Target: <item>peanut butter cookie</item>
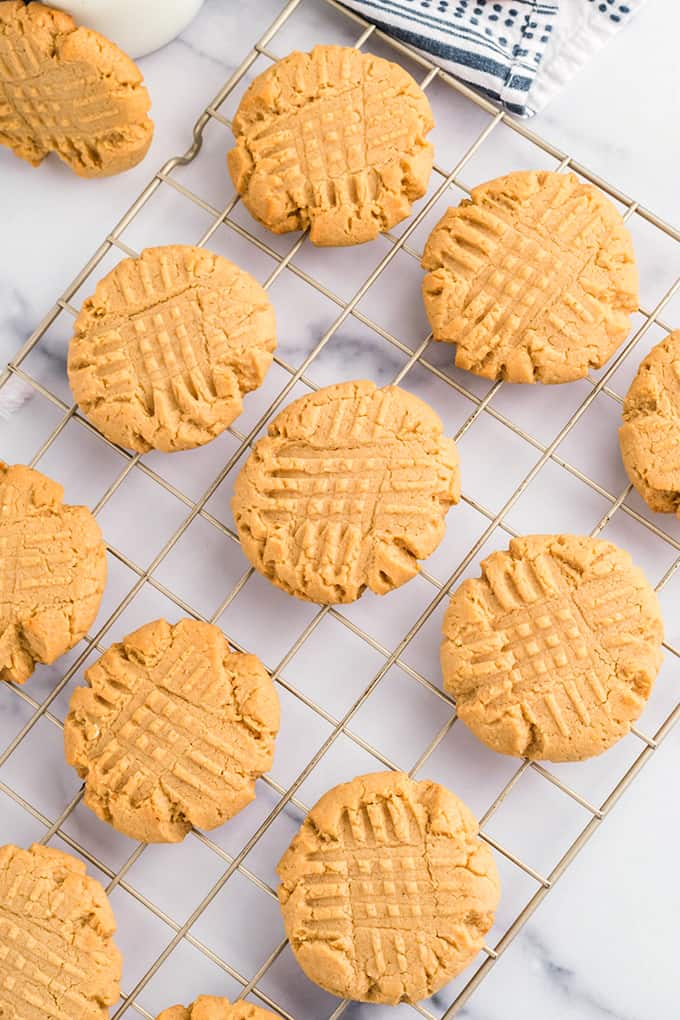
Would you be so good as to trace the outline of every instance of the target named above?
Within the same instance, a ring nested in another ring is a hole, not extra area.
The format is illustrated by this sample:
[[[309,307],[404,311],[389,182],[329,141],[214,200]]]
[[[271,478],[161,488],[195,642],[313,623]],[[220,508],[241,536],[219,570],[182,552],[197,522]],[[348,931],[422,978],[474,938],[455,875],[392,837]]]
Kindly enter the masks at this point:
[[[650,351],[641,364],[624,402],[623,413],[624,423],[618,431],[623,462],[631,482],[652,510],[680,515],[680,329],[671,333]]]
[[[424,195],[432,168],[433,146],[425,140],[434,123],[427,97],[403,67],[371,54],[340,46],[316,46],[311,53],[293,52],[258,76],[245,93],[232,125],[237,144],[227,157],[233,183],[251,214],[276,234],[310,227],[310,239],[317,245],[350,245],[372,240],[411,214],[412,202]]]
[[[427,998],[458,974],[477,955],[492,924],[501,888],[490,848],[478,838],[478,824],[466,806],[454,794],[434,782],[413,780],[401,772],[382,772],[357,778],[326,793],[311,811],[277,868],[281,883],[278,891],[286,930],[294,954],[307,976],[332,994],[361,1001],[393,1004]]]
[[[147,842],[180,842],[192,826],[209,830],[220,825],[253,800],[256,781],[271,765],[279,719],[278,701],[272,680],[256,656],[232,653],[222,632],[216,626],[185,618],[173,626],[162,620],[147,624],[107,650],[84,674],[90,687],[74,690],[64,730],[66,759],[85,781],[85,803],[100,817],[131,838]]]
[[[118,1000],[122,958],[112,939],[117,926],[103,887],[87,874],[84,863],[68,854],[36,844],[26,850],[10,845],[0,847],[0,1017],[17,1020],[108,1020],[110,1007]]]
[[[452,598],[445,617],[441,656],[445,687],[456,699],[458,716],[489,747],[504,754],[556,761],[581,760],[601,753],[626,734],[643,709],[662,661],[663,624],[656,594],[628,554],[608,541],[573,535],[534,535],[511,540],[509,551],[494,552],[482,562],[482,577],[464,581]]]
[[[155,1020],[277,1020],[275,1014],[247,1002],[242,1001],[232,1004],[225,998],[209,996],[200,996],[192,1005],[186,1008],[180,1005],[171,1007],[163,1011]]]
[[[36,471],[22,465],[8,466],[0,461],[0,680],[23,683],[31,676],[37,662],[49,664],[69,650],[84,636],[96,617],[106,580],[106,550],[98,524],[87,507],[63,504],[63,487]]]
[[[223,432],[242,411],[243,395],[259,386],[272,362],[276,332],[274,313],[266,294],[254,278],[223,257],[195,247],[180,245],[146,249],[139,258],[122,260],[97,286],[93,297],[83,302],[69,350],[68,375],[74,398],[85,415],[111,441],[140,452],[154,448],[168,452],[200,446]]]
[[[49,152],[54,152],[80,177],[97,177],[115,174],[133,167],[144,158],[152,140],[153,124],[147,115],[150,105],[149,95],[142,83],[142,75],[135,63],[113,43],[91,30],[77,25],[69,15],[36,2],[25,5],[21,0],[0,3],[0,143],[10,147],[19,157],[37,167]]]
[[[256,444],[236,481],[232,506],[243,550],[252,564],[275,584],[297,597],[323,603],[346,603],[357,599],[367,587],[381,595],[404,583],[418,572],[418,560],[430,555],[444,536],[446,512],[459,499],[460,481],[455,441],[442,435],[442,421],[430,407],[410,393],[392,385],[379,389],[371,382],[360,381],[325,387],[292,403],[270,424],[268,435]]]
[[[631,238],[616,207],[596,187],[580,182],[574,175],[543,171],[519,171],[478,186],[458,207],[449,209],[432,232],[425,248],[421,266],[428,271],[423,283],[423,298],[435,339],[457,344],[455,365],[484,377],[522,383],[561,383],[584,377],[590,368],[599,368],[623,342],[630,328],[630,313],[638,309],[638,278]]]

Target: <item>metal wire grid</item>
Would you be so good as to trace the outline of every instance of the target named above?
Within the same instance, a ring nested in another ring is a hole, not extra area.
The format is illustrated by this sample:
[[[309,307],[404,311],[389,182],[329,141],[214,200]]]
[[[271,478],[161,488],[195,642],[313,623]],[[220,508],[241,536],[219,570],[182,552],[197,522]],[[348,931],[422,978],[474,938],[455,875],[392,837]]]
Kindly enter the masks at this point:
[[[265,412],[247,434],[230,428],[239,446],[199,500],[192,500],[137,456],[113,447],[127,462],[93,509],[97,514],[136,467],[186,506],[189,513],[146,569],[110,545],[108,552],[136,575],[137,581],[95,634],[86,636],[83,650],[42,703],[14,684],[6,686],[34,710],[31,716],[0,756],[1,768],[42,717],[61,728],[62,722],[49,708],[93,650],[103,651],[105,635],[145,584],[149,584],[188,615],[205,620],[204,616],[153,576],[155,571],[198,515],[234,543],[238,535],[205,509],[208,501],[267,420],[277,411],[297,382],[318,388],[304,373],[349,315],[357,319],[406,356],[406,361],[392,381],[397,384],[416,362],[476,405],[456,434],[458,440],[482,413],[492,416],[541,453],[539,458],[497,514],[467,496],[463,498],[489,521],[488,526],[443,585],[425,569],[420,573],[434,587],[431,601],[392,651],[331,606],[322,606],[271,671],[276,682],[332,726],[330,734],[287,789],[268,776],[264,780],[280,799],[238,853],[231,855],[199,831],[193,834],[226,864],[221,876],[182,925],[178,923],[126,881],[125,876],[147,847],[140,843],[116,872],[61,828],[82,798],[82,788],[56,819],[50,819],[1,780],[0,789],[46,827],[43,844],[56,835],[109,877],[108,892],[119,886],[172,929],[172,938],[135,986],[122,996],[112,1020],[132,1009],[152,1020],[136,998],[183,939],[242,985],[239,998],[250,995],[289,1020],[296,1019],[259,987],[262,979],[287,944],[283,939],[249,980],[191,933],[191,928],[236,870],[269,897],[277,897],[274,889],[243,864],[246,857],[289,802],[305,813],[309,809],[295,794],[341,733],[388,768],[398,767],[376,747],[351,730],[351,721],[393,664],[450,706],[450,716],[410,769],[411,775],[420,771],[456,721],[455,704],[443,691],[401,658],[404,651],[498,527],[511,536],[517,534],[504,518],[547,460],[551,460],[608,500],[610,506],[591,533],[597,536],[616,512],[626,513],[676,551],[677,556],[656,587],[660,591],[680,565],[680,543],[624,503],[631,486],[616,495],[556,454],[556,449],[602,390],[620,403],[621,397],[606,384],[653,323],[670,330],[659,314],[680,287],[679,278],[653,309],[641,309],[644,321],[597,382],[589,379],[592,389],[552,442],[546,445],[517,426],[489,403],[502,384],[494,384],[482,399],[422,357],[431,337],[427,336],[414,351],[361,312],[356,305],[400,250],[419,260],[419,254],[407,242],[417,225],[452,184],[467,191],[458,174],[501,122],[559,162],[559,169],[571,168],[626,206],[625,219],[637,214],[679,243],[680,232],[505,114],[408,47],[392,39],[333,0],[323,1],[362,28],[355,46],[362,47],[374,36],[424,68],[423,89],[437,78],[491,115],[491,119],[450,172],[435,165],[440,185],[399,237],[388,236],[392,246],[349,302],[344,301],[291,261],[304,242],[303,235],[283,257],[230,217],[238,198],[220,210],[171,177],[177,167],[190,163],[199,152],[204,129],[211,120],[231,126],[219,109],[259,56],[278,59],[267,47],[301,2],[291,0],[195,123],[191,148],[162,167],[56,303],[0,377],[0,388],[13,378],[21,379],[63,412],[61,418],[30,462],[34,467],[72,419],[110,445],[79,413],[22,368],[22,364],[60,314],[78,314],[70,300],[111,249],[136,255],[119,237],[159,188],[167,185],[212,216],[212,223],[196,243],[203,246],[223,223],[277,261],[264,286],[269,287],[286,268],[340,307],[339,315],[297,369],[278,356],[274,360],[290,377]],[[679,718],[680,701],[652,736],[632,729],[642,748],[601,805],[597,807],[539,763],[522,761],[480,820],[484,840],[537,884],[536,890],[494,947],[485,946],[483,958],[441,1019],[456,1015]],[[534,771],[587,811],[591,817],[550,873],[544,876],[484,831],[486,824],[527,769]],[[281,677],[281,673],[324,617],[331,616],[384,656],[385,661],[363,692],[339,719]],[[216,621],[242,589],[254,571],[248,567],[210,619]],[[430,1020],[436,1020],[435,1013],[414,1003],[410,1010]],[[327,1019],[339,1018],[350,1003],[342,1001]],[[665,649],[676,658],[680,652],[666,641]]]

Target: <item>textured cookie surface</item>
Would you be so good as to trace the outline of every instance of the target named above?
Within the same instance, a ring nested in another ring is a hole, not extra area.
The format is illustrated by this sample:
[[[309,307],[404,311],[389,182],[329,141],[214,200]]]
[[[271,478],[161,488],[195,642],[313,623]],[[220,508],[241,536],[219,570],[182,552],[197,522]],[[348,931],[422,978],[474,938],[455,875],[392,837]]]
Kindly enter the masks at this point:
[[[499,882],[491,851],[478,837],[477,823],[466,806],[452,793],[432,781],[415,782],[403,773],[385,772],[359,777],[328,792],[314,807],[278,865],[280,899],[287,934],[295,956],[308,977],[334,995],[357,1000],[395,1004],[403,1000],[416,1001],[427,997],[459,973],[481,949],[499,899]]]
[[[247,1002],[242,1001],[232,1004],[225,998],[209,996],[200,996],[192,1005],[186,1008],[180,1005],[174,1006],[165,1010],[158,1016],[156,1020],[276,1020],[275,1014]]]
[[[421,265],[428,271],[423,282],[424,301],[435,339],[457,344],[456,365],[482,376],[514,382],[562,383],[585,376],[590,367],[600,367],[624,340],[630,327],[629,314],[638,308],[638,279],[631,239],[615,206],[597,189],[571,175],[537,171],[513,173],[474,188],[470,200],[448,210],[429,237]]]
[[[138,259],[124,259],[98,284],[94,295],[85,301],[77,320],[69,351],[68,373],[75,400],[90,420],[112,441],[141,452],[154,448],[165,451],[185,449],[206,443],[226,429],[242,410],[242,396],[260,385],[271,363],[276,342],[274,313],[266,294],[254,278],[223,257],[188,245],[146,249]]]
[[[662,512],[676,513],[680,518],[680,330],[671,333],[644,358],[624,402],[623,413],[624,423],[618,430],[623,461],[630,480],[651,509]]]
[[[22,683],[31,675],[37,662],[50,663],[74,646],[85,634],[96,616],[106,580],[106,552],[98,524],[87,507],[63,505],[63,487],[47,477],[22,465],[9,466],[0,462],[0,679]]]
[[[369,241],[410,214],[412,201],[424,195],[432,168],[433,148],[425,137],[434,124],[428,100],[409,74],[398,65],[355,49],[336,46],[318,46],[310,53],[294,52],[257,77],[243,97],[233,123],[236,145],[227,158],[233,182],[250,212],[276,234],[311,227],[310,240],[317,245],[346,245]]]
[[[445,687],[456,698],[458,715],[483,742],[500,753],[555,761],[580,760],[600,753],[627,733],[644,706],[661,663],[662,622],[657,596],[628,554],[611,543],[582,536],[534,535],[511,540],[509,551],[495,552],[482,562],[482,578],[465,580],[453,596],[445,616],[442,661]]]
[[[182,840],[192,826],[205,829],[216,828],[253,800],[256,780],[270,767],[279,720],[278,700],[270,677],[256,656],[232,653],[220,629],[210,624],[186,619],[173,626],[161,620],[145,625],[111,648],[85,673],[89,687],[74,690],[64,730],[66,758],[85,780],[85,802],[98,816],[132,838],[148,842],[173,842]]]
[[[441,421],[432,409],[408,392],[393,386],[378,389],[372,382],[360,381],[327,387],[293,402],[270,424],[268,436],[258,442],[236,481],[233,511],[244,552],[253,565],[280,587],[297,597],[325,603],[352,602],[367,588],[382,594],[404,583],[418,572],[418,560],[431,554],[444,536],[446,511],[459,498],[460,482],[455,441],[443,436]]]
[[[94,31],[77,26],[69,15],[39,4],[11,0],[0,4],[0,143],[9,146],[20,157],[37,166],[52,150],[79,176],[96,177],[118,173],[136,165],[147,153],[153,134],[153,125],[147,114],[151,103],[138,66],[115,45]]]
[[[86,873],[85,864],[68,854],[35,844],[26,851],[11,845],[0,847],[0,1017],[10,1020],[107,1020],[110,1006],[118,1001],[122,959],[112,939],[117,925],[103,887]]]

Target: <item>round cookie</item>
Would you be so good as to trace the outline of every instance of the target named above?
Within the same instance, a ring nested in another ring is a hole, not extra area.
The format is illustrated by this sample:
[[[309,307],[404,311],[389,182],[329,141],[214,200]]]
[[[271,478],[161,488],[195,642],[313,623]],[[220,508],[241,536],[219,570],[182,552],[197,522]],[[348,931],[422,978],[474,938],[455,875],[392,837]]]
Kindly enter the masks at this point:
[[[279,720],[279,706],[273,683],[257,656],[233,653],[218,626],[185,618],[173,626],[162,620],[147,624],[107,650],[84,674],[89,686],[74,691],[64,729],[66,759],[85,781],[85,803],[102,819],[130,837],[145,842],[180,842],[192,827],[210,830],[222,824],[254,799],[256,781],[271,766]]]
[[[430,780],[416,781],[397,771],[360,776],[327,792],[313,808],[277,867],[281,883],[278,891],[287,935],[298,963],[309,978],[334,995],[359,1001],[394,1004],[425,999],[454,977],[477,955],[492,924],[501,888],[490,848],[478,838],[478,824],[467,807],[451,792]]]
[[[309,53],[293,52],[257,77],[245,93],[232,124],[237,146],[228,153],[228,164],[233,183],[251,214],[276,234],[310,227],[310,239],[316,245],[349,245],[370,241],[411,214],[412,202],[425,194],[433,163],[433,147],[425,138],[435,123],[425,94],[402,66],[352,48],[336,46],[317,46]]]
[[[520,383],[561,383],[584,377],[590,368],[599,368],[623,342],[630,328],[630,313],[638,309],[638,278],[631,238],[616,207],[598,188],[581,182],[574,175],[543,171],[519,171],[478,186],[457,208],[450,208],[431,233],[423,253],[423,298],[435,340],[457,344],[455,365],[484,377]]]
[[[458,717],[489,747],[504,754],[556,761],[577,761],[601,753],[626,734],[644,707],[662,660],[663,625],[657,595],[627,553],[608,541],[573,535],[535,535],[512,539],[509,550],[494,552],[481,563],[482,577],[464,581],[454,594],[445,615],[441,656],[445,687],[456,699]]]
[[[68,854],[36,844],[25,850],[9,845],[0,847],[0,1016],[9,1020],[46,1020],[72,1018],[80,1020],[108,1020],[110,1007],[118,1001],[123,958],[111,939],[117,926],[103,887],[94,879],[87,876],[84,863]]]
[[[70,649],[84,636],[96,617],[106,580],[106,550],[98,524],[87,507],[63,504],[63,487],[39,472],[22,465],[9,466],[0,461],[0,680],[24,683],[31,675],[37,662],[50,664]]]
[[[79,176],[88,178],[112,175],[133,167],[144,158],[152,140],[153,124],[147,115],[151,103],[140,70],[132,60],[113,43],[90,29],[78,27],[70,15],[35,2],[26,5],[20,0],[0,3],[0,144],[8,146],[21,158],[36,166],[52,151]]]
[[[209,996],[199,996],[192,1005],[186,1008],[180,1005],[170,1007],[159,1014],[156,1020],[277,1020],[276,1015],[248,1002],[240,1001],[232,1004],[225,998]]]
[[[236,481],[232,508],[243,550],[251,563],[274,583],[296,597],[322,603],[348,603],[358,598],[366,587],[382,595],[412,578],[419,569],[418,560],[430,556],[444,535],[446,510],[460,498],[458,458],[454,441],[442,435],[442,421],[430,407],[410,393],[393,385],[378,389],[372,382],[358,381],[326,387],[297,400],[284,409],[269,426],[268,436],[258,441]]]
[[[111,441],[140,452],[156,449],[168,452],[191,448],[207,443],[226,429],[242,411],[244,394],[259,386],[271,364],[276,342],[275,316],[265,292],[252,276],[221,256],[199,248],[177,245],[147,249],[137,258],[123,260],[97,284],[94,295],[82,304],[69,350],[68,375],[74,397],[83,413]]]
[[[618,429],[623,462],[630,480],[650,508],[655,511],[680,514],[680,329],[671,333],[650,351],[641,364],[625,399],[623,407],[624,424]]]

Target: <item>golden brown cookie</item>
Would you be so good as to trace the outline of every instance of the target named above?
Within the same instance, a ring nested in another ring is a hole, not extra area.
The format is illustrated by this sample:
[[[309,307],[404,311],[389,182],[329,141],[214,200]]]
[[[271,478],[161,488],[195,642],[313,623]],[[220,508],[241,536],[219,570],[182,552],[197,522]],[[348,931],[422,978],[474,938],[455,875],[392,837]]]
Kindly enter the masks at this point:
[[[624,424],[618,429],[623,462],[631,482],[652,510],[680,515],[680,329],[671,333],[650,351],[641,364],[624,402],[623,411]]]
[[[107,575],[106,550],[98,524],[87,507],[63,504],[63,487],[36,471],[22,465],[9,466],[0,461],[0,680],[23,683],[31,676],[37,662],[49,664],[69,650],[84,636],[96,617]]]
[[[233,122],[236,144],[227,157],[233,183],[251,214],[276,234],[310,227],[310,240],[317,245],[350,245],[372,240],[411,214],[412,202],[424,195],[432,168],[433,146],[425,139],[434,124],[428,98],[402,66],[356,49],[337,46],[316,46],[311,53],[293,52],[258,76],[246,91]]]
[[[367,587],[382,595],[412,578],[419,569],[418,560],[430,556],[445,534],[445,514],[461,493],[455,441],[442,435],[442,421],[430,407],[410,393],[393,385],[378,389],[372,382],[360,381],[325,387],[292,403],[270,424],[268,435],[256,444],[236,481],[232,506],[243,550],[251,563],[274,583],[296,597],[323,603],[346,603],[357,599]]]
[[[131,838],[147,842],[179,842],[193,826],[213,830],[254,800],[256,781],[271,765],[279,722],[279,705],[272,680],[256,656],[233,653],[218,626],[185,618],[173,626],[162,620],[147,624],[107,650],[84,674],[89,686],[74,690],[64,730],[66,759],[85,781],[85,803],[101,818]]]
[[[626,552],[606,541],[575,535],[535,535],[513,539],[508,551],[495,552],[481,562],[482,577],[464,581],[452,598],[445,617],[441,656],[445,687],[456,699],[458,716],[489,747],[504,754],[556,761],[580,760],[601,753],[626,734],[644,707],[662,660],[663,625],[657,595]]]
[[[78,316],[68,358],[69,381],[78,406],[109,440],[141,452],[154,448],[169,452],[203,445],[224,431],[242,411],[244,394],[258,387],[270,366],[276,344],[275,315],[266,294],[254,278],[223,257],[195,247],[179,245],[146,249],[139,258],[123,260],[97,284],[94,295],[85,301]]]
[[[298,963],[309,978],[334,995],[362,1001],[394,1004],[426,998],[456,976],[482,948],[485,935],[492,925],[501,887],[490,848],[478,838],[478,824],[465,804],[445,788],[429,780],[415,781],[399,771],[360,776],[327,792],[313,808],[278,865],[279,894],[286,931]]]
[[[78,175],[84,177],[106,176],[127,170],[141,161],[149,148],[153,134],[153,124],[147,115],[150,105],[149,95],[142,83],[142,75],[135,63],[113,43],[92,30],[77,26],[69,15],[35,2],[26,5],[20,0],[0,3],[0,143],[8,146],[21,158],[37,167],[52,150]]]
[[[200,996],[192,1005],[186,1008],[180,1005],[171,1007],[163,1011],[155,1020],[276,1020],[275,1014],[247,1002],[241,1001],[232,1004],[225,998],[209,996]]]
[[[87,874],[84,863],[68,854],[36,844],[25,850],[9,845],[0,847],[0,1017],[17,1020],[108,1020],[110,1007],[118,1000],[122,958],[112,939],[117,926],[103,887]]]
[[[478,186],[457,208],[449,208],[428,239],[421,263],[426,271],[422,295],[435,339],[457,344],[455,365],[485,377],[524,383],[561,383],[584,377],[591,367],[600,368],[624,340],[630,328],[630,313],[638,309],[638,278],[631,238],[617,209],[601,191],[572,175],[544,171],[519,171]]]

